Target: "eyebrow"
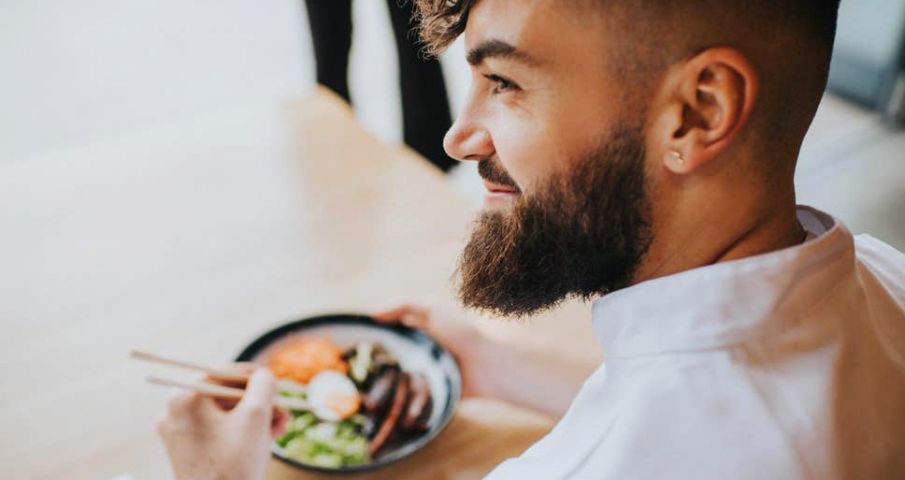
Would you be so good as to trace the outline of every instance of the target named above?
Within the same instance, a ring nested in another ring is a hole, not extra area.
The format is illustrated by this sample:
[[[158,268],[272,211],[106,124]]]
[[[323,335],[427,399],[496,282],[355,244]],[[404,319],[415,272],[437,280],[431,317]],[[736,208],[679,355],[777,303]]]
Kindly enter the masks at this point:
[[[532,65],[538,64],[536,60],[525,52],[517,49],[516,47],[502,40],[496,39],[491,39],[482,42],[474,48],[467,52],[466,59],[471,66],[476,67],[480,65],[488,58],[503,58],[518,61],[525,64]]]

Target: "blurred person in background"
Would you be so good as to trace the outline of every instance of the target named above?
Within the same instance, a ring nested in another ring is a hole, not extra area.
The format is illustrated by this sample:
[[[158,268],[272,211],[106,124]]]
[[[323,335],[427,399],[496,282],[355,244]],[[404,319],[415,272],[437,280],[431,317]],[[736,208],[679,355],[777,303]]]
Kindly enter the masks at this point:
[[[410,0],[386,0],[388,6],[398,54],[400,88],[401,92],[404,142],[444,172],[448,171],[457,162],[449,157],[442,148],[442,140],[451,123],[451,114],[441,66],[438,60],[424,55],[417,36],[417,24],[412,22],[414,5]],[[317,82],[332,90],[351,104],[348,82],[348,68],[352,37],[352,0],[306,0],[308,14],[316,61]]]
[[[493,479],[905,479],[905,256],[876,238],[853,235],[832,215],[797,204],[793,181],[799,149],[825,89],[839,1],[567,0],[420,0],[423,36],[437,52],[463,33],[474,82],[467,102],[444,142],[452,157],[476,162],[488,192],[484,210],[460,259],[458,291],[463,305],[503,316],[526,317],[574,297],[594,300],[591,322],[607,359],[589,378],[551,352],[528,351],[497,343],[463,320],[463,313],[410,304],[374,314],[380,322],[401,322],[436,335],[459,359],[466,396],[497,398],[560,418],[554,430],[521,456],[505,461],[487,477]],[[229,472],[245,471],[250,479],[264,476],[273,377],[262,370],[252,382],[246,409],[217,413],[218,422],[198,421],[198,412],[216,411],[212,401],[187,394],[175,403],[161,428],[179,478],[237,478]]]

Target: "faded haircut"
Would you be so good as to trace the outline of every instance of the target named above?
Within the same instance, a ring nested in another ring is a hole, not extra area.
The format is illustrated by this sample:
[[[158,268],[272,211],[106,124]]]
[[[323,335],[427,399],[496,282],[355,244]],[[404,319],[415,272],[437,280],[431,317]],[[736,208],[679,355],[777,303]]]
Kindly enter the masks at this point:
[[[629,6],[634,9],[673,9],[677,6],[694,7],[696,2],[703,9],[718,7],[724,8],[729,5],[756,23],[768,24],[777,23],[794,24],[810,35],[826,49],[831,49],[834,41],[840,0],[625,0],[582,0],[583,4],[591,3]],[[465,31],[470,10],[478,0],[410,0],[416,4],[416,19],[422,39],[428,52],[435,55],[440,53]],[[575,8],[576,0],[562,0],[563,8]]]
[[[597,8],[604,19],[616,26],[624,26],[628,37],[621,51],[613,54],[618,60],[612,66],[642,94],[651,88],[659,74],[669,65],[716,45],[740,45],[761,73],[762,87],[758,104],[762,114],[752,119],[758,144],[767,150],[777,148],[786,151],[800,144],[814,117],[826,85],[836,30],[840,0],[556,0],[557,9]],[[415,2],[417,23],[426,53],[436,55],[441,53],[466,30],[469,14],[478,2],[495,0],[409,0]],[[762,151],[764,159],[772,156],[770,151]],[[772,162],[765,162],[766,167],[773,167]]]

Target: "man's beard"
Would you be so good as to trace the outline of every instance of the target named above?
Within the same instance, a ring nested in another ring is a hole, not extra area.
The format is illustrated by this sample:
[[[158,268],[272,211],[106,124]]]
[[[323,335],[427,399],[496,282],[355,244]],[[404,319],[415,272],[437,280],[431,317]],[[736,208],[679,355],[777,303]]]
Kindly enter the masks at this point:
[[[536,192],[520,194],[509,211],[482,212],[459,261],[459,296],[464,305],[498,315],[522,317],[551,308],[571,297],[586,299],[628,286],[650,243],[650,206],[646,191],[643,135],[641,129],[612,132],[592,151],[568,164],[568,170],[539,185]],[[497,183],[516,186],[500,166],[486,159],[479,168],[481,175]]]

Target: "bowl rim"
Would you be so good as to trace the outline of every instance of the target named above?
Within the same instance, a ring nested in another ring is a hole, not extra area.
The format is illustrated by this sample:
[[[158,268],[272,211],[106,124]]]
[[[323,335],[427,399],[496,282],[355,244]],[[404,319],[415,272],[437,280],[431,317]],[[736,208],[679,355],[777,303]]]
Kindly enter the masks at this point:
[[[272,444],[271,449],[273,457],[291,466],[305,470],[334,474],[345,473],[352,474],[375,470],[399,461],[410,456],[435,439],[451,422],[462,395],[462,383],[460,367],[454,356],[432,337],[421,331],[399,324],[386,324],[377,322],[367,315],[355,313],[328,313],[300,319],[281,324],[258,336],[235,357],[235,362],[251,362],[254,357],[276,341],[290,334],[321,326],[352,325],[384,330],[418,343],[429,345],[431,357],[438,359],[448,357],[453,367],[445,377],[448,388],[446,405],[439,421],[422,436],[387,455],[366,465],[338,468],[321,467],[300,462],[280,454],[278,446]]]

